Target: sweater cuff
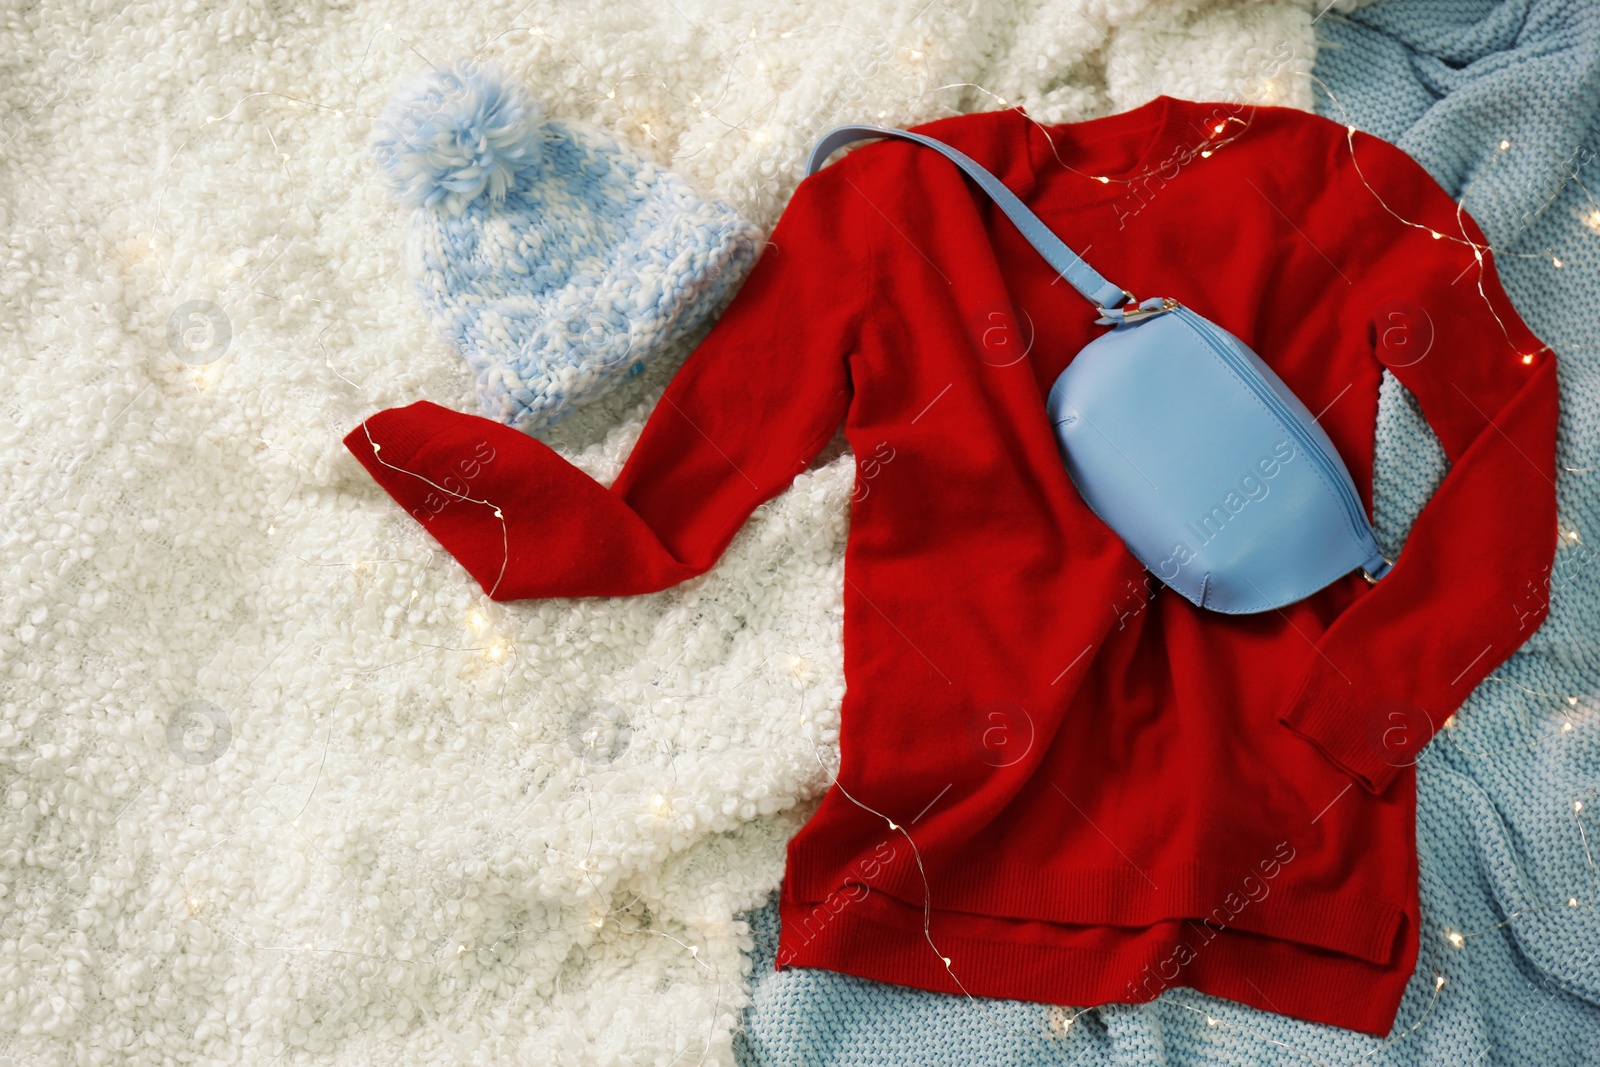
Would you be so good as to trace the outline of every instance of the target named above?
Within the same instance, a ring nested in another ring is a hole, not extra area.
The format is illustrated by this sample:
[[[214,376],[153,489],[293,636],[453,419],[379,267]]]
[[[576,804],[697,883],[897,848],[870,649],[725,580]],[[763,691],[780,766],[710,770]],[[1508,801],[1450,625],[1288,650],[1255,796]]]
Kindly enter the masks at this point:
[[[346,434],[343,440],[348,450],[383,484],[388,480],[380,475],[384,463],[404,467],[438,431],[429,421],[434,409],[445,410],[429,401],[417,401],[409,405],[382,410],[369,417]],[[381,452],[382,462],[378,460],[376,452]]]
[[[1435,729],[1429,714],[1413,701],[1373,694],[1359,683],[1344,677],[1319,659],[1305,674],[1278,721],[1314,745],[1322,755],[1375,795],[1381,795],[1403,768],[1413,766]]]

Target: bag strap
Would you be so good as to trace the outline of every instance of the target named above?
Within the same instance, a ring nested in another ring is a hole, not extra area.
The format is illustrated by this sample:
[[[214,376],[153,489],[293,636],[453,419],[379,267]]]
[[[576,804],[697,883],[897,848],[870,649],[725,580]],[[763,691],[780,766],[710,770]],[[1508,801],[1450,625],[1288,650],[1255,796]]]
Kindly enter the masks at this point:
[[[994,199],[1023,235],[1063,278],[1100,310],[1119,308],[1136,300],[1132,294],[1105,279],[1059,238],[1008,188],[990,172],[962,152],[934,138],[900,129],[861,125],[842,125],[827,131],[815,145],[806,166],[806,177],[816,172],[827,157],[840,147],[866,138],[895,136],[921,143],[942,153],[958,165]]]

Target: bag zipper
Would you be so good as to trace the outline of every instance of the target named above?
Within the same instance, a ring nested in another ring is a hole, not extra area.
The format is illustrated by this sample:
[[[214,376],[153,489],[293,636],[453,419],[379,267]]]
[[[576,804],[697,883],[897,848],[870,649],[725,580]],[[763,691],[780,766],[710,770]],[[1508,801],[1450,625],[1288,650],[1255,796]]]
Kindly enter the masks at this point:
[[[1370,527],[1361,504],[1348,480],[1318,442],[1303,428],[1277,394],[1234,349],[1228,338],[1215,334],[1216,328],[1210,322],[1187,307],[1178,306],[1178,312],[1236,375],[1276,416],[1318,467],[1343,503],[1357,540],[1364,543],[1372,542]]]

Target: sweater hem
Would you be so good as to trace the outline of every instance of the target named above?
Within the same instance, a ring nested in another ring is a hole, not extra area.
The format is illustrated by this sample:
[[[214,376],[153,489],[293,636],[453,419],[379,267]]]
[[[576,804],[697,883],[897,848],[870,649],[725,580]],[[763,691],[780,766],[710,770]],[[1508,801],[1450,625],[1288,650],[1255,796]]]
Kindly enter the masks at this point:
[[[1061,926],[1060,940],[1081,936],[1073,928],[1149,928],[1162,923],[1183,923],[1208,935],[1231,929],[1316,951],[1331,952],[1383,967],[1393,962],[1406,913],[1403,907],[1346,891],[1333,895],[1303,887],[1292,880],[1293,849],[1279,855],[1265,870],[1236,870],[1200,863],[1176,864],[1146,871],[1091,869],[1057,871],[1016,864],[984,864],[924,872],[921,865],[895,861],[892,848],[880,863],[850,855],[838,864],[828,854],[791,844],[785,889],[797,903],[821,904],[844,894],[889,896],[920,911],[930,886],[937,888],[940,906],[946,911]]]
[[[1185,988],[1298,1019],[1355,1030],[1381,1038],[1390,1035],[1414,962],[1414,951],[1406,951],[1396,965],[1384,966],[1235,929],[1208,931],[1179,920],[1152,924],[1137,947],[1110,949],[1054,943],[1049,923],[1021,922],[1005,931],[1005,920],[913,905],[858,885],[816,904],[797,901],[786,878],[779,903],[781,925],[775,970],[791,966],[819,968],[934,992],[1076,1006],[1150,1002],[1172,988]]]

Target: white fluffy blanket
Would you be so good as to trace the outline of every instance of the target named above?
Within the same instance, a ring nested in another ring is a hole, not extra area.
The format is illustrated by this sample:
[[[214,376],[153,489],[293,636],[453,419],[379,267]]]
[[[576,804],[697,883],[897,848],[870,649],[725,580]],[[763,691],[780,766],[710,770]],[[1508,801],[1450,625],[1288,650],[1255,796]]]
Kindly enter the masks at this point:
[[[400,212],[383,196],[365,143],[370,122],[404,74],[464,53],[494,58],[546,96],[551,113],[605,126],[770,229],[817,134],[847,120],[902,126],[1019,101],[1041,122],[1068,121],[1131,107],[1159,93],[1308,105],[1316,2],[890,0],[870,6],[667,0],[658,4],[465,3],[55,0],[0,12],[0,345],[0,1064],[725,1064],[744,993],[741,912],[777,886],[785,843],[829,781],[841,691],[840,583],[853,460],[838,447],[747,525],[713,573],[658,596],[497,604],[360,470],[339,438],[369,413],[420,398],[474,410],[466,365],[432,336],[402,273]],[[684,349],[566,425],[555,443],[595,477],[610,481]]]

